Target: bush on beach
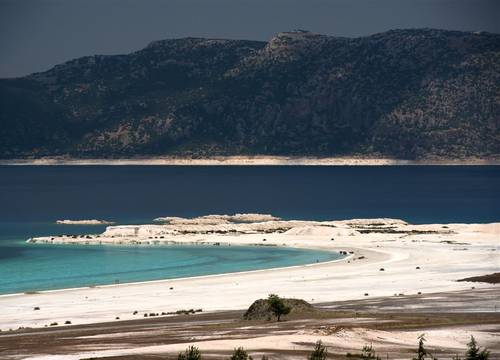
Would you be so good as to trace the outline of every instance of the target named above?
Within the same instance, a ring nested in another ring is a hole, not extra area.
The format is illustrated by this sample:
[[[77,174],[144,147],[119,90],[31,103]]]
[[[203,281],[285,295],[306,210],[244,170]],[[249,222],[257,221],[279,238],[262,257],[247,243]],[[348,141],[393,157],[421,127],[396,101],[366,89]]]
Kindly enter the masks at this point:
[[[234,352],[230,358],[230,360],[253,360],[253,358],[247,354],[243,347],[240,347],[236,349],[235,348]]]
[[[178,360],[201,360],[201,353],[198,348],[194,346],[191,346],[187,348],[184,353],[180,353],[178,356]]]
[[[309,355],[308,360],[323,360],[327,359],[328,353],[327,349],[323,344],[321,340],[318,340],[315,345],[313,352]]]
[[[477,344],[473,336],[471,336],[471,340],[467,345],[467,350],[464,359],[456,356],[452,360],[489,360],[490,352],[486,349],[481,349]],[[359,354],[346,353],[346,358],[356,358],[366,360],[381,360],[380,356],[377,355],[372,345],[365,345]],[[426,360],[424,359],[439,360],[427,350],[425,346],[426,339],[422,333],[418,338],[419,341],[415,357],[411,360]],[[327,348],[320,339],[315,344],[313,351],[308,355],[307,360],[326,360],[328,357],[328,352]],[[197,347],[193,346],[189,346],[186,350],[178,355],[178,360],[202,360],[201,353]],[[253,358],[245,351],[243,347],[237,347],[234,351],[229,360],[253,360]],[[268,360],[267,356],[263,355],[261,360]]]

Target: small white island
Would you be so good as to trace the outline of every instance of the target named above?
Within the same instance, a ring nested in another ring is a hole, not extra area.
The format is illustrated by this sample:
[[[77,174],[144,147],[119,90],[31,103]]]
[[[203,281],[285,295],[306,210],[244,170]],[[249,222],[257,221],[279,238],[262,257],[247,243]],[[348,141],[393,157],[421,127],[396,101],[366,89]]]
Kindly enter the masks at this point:
[[[65,225],[112,225],[115,223],[114,222],[103,220],[93,219],[73,220],[66,219],[64,220],[58,220],[57,219],[56,224]]]

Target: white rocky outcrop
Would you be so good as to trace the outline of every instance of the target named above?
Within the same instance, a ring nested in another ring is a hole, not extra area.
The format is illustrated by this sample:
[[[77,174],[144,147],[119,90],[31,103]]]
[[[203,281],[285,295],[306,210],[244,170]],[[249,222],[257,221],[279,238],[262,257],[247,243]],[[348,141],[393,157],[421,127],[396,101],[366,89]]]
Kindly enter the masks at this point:
[[[114,222],[103,220],[92,219],[74,220],[70,220],[67,219],[63,220],[57,220],[56,222],[57,224],[68,225],[110,225],[114,224]]]
[[[281,220],[281,218],[269,214],[247,213],[237,213],[233,215],[217,215],[219,214],[207,215],[193,218],[171,217],[159,217],[154,219],[153,221],[179,225],[179,224],[202,225],[211,225],[226,224],[231,222],[236,223],[242,223],[261,222],[274,221]]]
[[[321,237],[335,238],[340,237],[353,237],[365,234],[385,234],[395,236],[426,234],[446,234],[454,231],[450,227],[438,224],[424,225],[412,225],[402,220],[387,218],[342,220],[334,221],[284,220],[269,214],[236,214],[232,215],[210,215],[193,218],[171,217],[157,218],[155,224],[129,225],[120,225],[108,226],[102,234],[49,236],[32,238],[27,242],[39,243],[127,244],[157,244],[177,242],[184,237],[196,237],[196,241],[205,241],[203,238],[214,235],[219,235],[223,237],[258,234],[282,234],[286,236]]]

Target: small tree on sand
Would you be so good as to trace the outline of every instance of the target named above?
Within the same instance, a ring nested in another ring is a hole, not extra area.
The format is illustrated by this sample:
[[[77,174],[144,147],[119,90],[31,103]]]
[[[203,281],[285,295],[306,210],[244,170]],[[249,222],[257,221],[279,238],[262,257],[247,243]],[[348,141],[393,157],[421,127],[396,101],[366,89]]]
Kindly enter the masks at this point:
[[[247,353],[242,347],[238,347],[240,348],[235,349],[233,354],[230,358],[230,360],[252,360],[253,358],[247,354]]]
[[[361,357],[361,359],[368,360],[381,360],[381,359],[376,353],[372,346],[365,345],[362,350]]]
[[[418,349],[417,347],[416,357],[413,358],[413,360],[423,360],[427,358],[430,358],[434,360],[438,360],[436,358],[425,349],[425,342],[426,340],[423,333],[422,335],[418,336],[419,342]]]
[[[194,346],[191,346],[187,348],[184,353],[179,353],[178,358],[178,360],[201,360],[201,354],[198,348]]]
[[[289,314],[291,310],[291,308],[285,304],[283,300],[279,296],[274,294],[270,294],[268,298],[269,305],[272,312],[277,318],[278,323],[279,322],[281,318],[281,316]]]
[[[467,350],[465,360],[487,360],[489,357],[490,352],[485,349],[481,350],[479,346],[477,346],[477,344],[473,336],[471,336],[471,340],[470,341],[467,345]]]
[[[312,353],[309,355],[308,360],[323,360],[327,359],[328,351],[327,353],[327,348],[323,345],[321,340],[320,340],[316,342],[315,347]]]

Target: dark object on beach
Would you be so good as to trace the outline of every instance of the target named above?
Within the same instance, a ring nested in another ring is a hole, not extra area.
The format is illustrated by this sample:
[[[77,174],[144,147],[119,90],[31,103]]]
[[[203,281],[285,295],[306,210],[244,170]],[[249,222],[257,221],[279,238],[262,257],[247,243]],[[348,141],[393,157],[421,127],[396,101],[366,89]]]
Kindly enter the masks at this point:
[[[471,282],[482,282],[486,283],[495,284],[500,283],[500,272],[496,272],[498,273],[494,273],[486,275],[472,277],[456,280],[460,282],[466,281]]]
[[[56,326],[59,324],[56,322],[54,322],[49,325],[51,326]]]
[[[137,315],[138,313],[138,311],[134,311],[133,314],[133,315]]]
[[[246,320],[271,320],[274,316],[269,299],[259,299],[254,302],[248,309],[242,317]],[[319,311],[315,307],[302,299],[280,298],[283,302],[285,306],[290,308],[289,312],[291,315],[296,314],[308,314]]]
[[[418,267],[417,265],[416,269],[420,269],[419,265]]]
[[[421,295],[422,293],[420,291],[416,294]]]
[[[64,324],[68,325],[71,324],[71,321],[67,320],[67,322],[66,320]]]
[[[34,307],[35,312],[36,310],[40,310],[40,307]]]
[[[365,292],[364,296],[368,296],[370,294],[366,293]]]
[[[384,268],[380,268],[379,271],[385,271],[385,269]]]
[[[119,320],[121,318],[119,317],[115,317],[116,320]]]
[[[148,317],[148,314],[146,313],[144,313],[144,317]]]
[[[175,288],[173,287],[168,288],[171,290],[172,290]]]
[[[361,260],[361,259],[365,259],[365,256],[359,256],[358,259]]]

